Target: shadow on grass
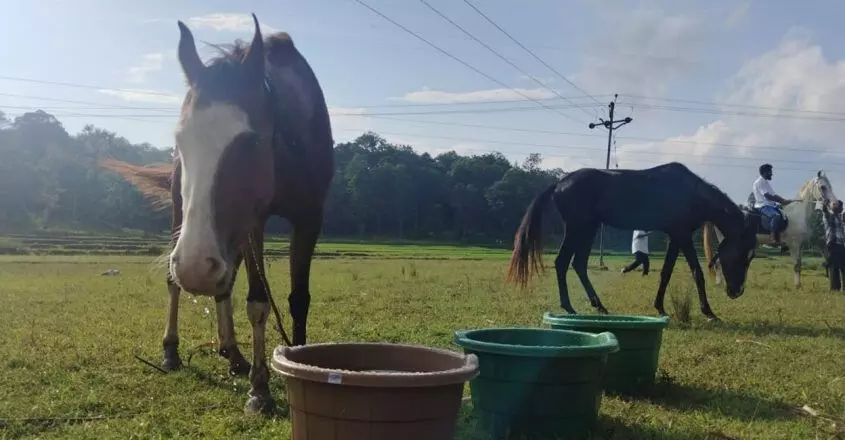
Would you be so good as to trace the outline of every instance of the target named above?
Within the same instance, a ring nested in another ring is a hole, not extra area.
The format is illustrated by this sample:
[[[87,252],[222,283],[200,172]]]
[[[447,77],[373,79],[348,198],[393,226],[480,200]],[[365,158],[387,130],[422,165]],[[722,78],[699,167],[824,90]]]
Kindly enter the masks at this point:
[[[239,383],[237,387],[233,386],[233,381],[243,382],[245,378],[237,378],[230,376],[224,376],[218,373],[209,373],[195,366],[187,365],[182,367],[183,371],[199,382],[227,391],[237,398],[242,398],[241,405],[245,404],[248,398],[248,392],[250,386],[248,382],[243,384]],[[265,416],[275,419],[285,419],[289,418],[289,406],[286,397],[286,389],[282,386],[274,386],[272,376],[271,378],[271,393],[274,400],[274,405]],[[237,409],[242,410],[242,407]]]
[[[597,425],[586,439],[592,440],[614,440],[618,439],[633,440],[663,440],[700,439],[717,438],[703,433],[686,431],[681,434],[676,431],[668,430],[647,426],[632,426],[624,421],[616,418],[603,415],[600,415]]]
[[[783,403],[770,400],[736,391],[705,388],[695,385],[677,383],[662,370],[654,387],[648,394],[638,398],[658,405],[672,408],[683,412],[699,410],[714,412],[721,416],[726,416],[744,421],[767,420],[782,420],[794,418],[789,406]]]
[[[751,334],[757,336],[769,336],[774,335],[807,337],[834,337],[840,339],[845,339],[845,328],[833,326],[830,322],[821,321],[825,328],[812,328],[792,325],[764,320],[755,320],[748,322],[737,322],[723,321],[698,328],[695,330],[701,330],[717,332],[733,332]]]
[[[586,436],[581,439],[586,440],[614,440],[618,439],[633,440],[671,440],[725,438],[697,432],[686,431],[682,433],[649,426],[633,425],[629,422],[600,413],[596,424]],[[498,440],[478,430],[472,416],[472,403],[467,400],[462,403],[454,440]],[[564,439],[544,438],[542,440],[562,440]],[[511,440],[523,440],[521,439],[507,439]]]

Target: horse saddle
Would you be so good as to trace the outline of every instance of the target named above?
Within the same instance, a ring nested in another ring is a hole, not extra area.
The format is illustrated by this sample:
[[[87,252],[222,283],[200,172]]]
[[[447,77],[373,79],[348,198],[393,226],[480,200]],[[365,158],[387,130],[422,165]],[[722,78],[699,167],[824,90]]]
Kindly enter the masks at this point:
[[[748,207],[744,209],[749,215],[749,217],[754,225],[756,230],[757,235],[758,234],[768,235],[772,233],[767,226],[765,221],[763,220],[763,216],[757,208],[752,207]],[[781,217],[783,221],[781,229],[782,230],[778,232],[783,232],[787,228],[788,224],[788,219],[785,214],[781,213]]]

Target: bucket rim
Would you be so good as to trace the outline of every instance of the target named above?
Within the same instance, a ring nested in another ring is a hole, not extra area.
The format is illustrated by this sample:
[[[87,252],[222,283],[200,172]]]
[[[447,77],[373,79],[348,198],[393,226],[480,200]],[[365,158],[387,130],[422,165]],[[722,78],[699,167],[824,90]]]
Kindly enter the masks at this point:
[[[478,376],[478,360],[477,356],[444,349],[417,344],[374,342],[325,342],[291,347],[279,346],[275,348],[271,360],[271,368],[277,373],[288,378],[339,385],[352,386],[393,388],[428,387],[461,384]],[[400,371],[360,371],[322,367],[292,360],[291,356],[301,351],[324,349],[331,346],[381,348],[382,349],[418,350],[463,361],[461,366],[435,371],[418,372]]]
[[[575,358],[582,357],[587,358],[611,354],[619,351],[619,344],[615,335],[610,332],[593,333],[566,329],[555,329],[536,327],[494,327],[455,331],[455,343],[466,350],[496,354],[527,357],[566,357]],[[544,333],[553,333],[582,336],[594,342],[587,345],[528,345],[510,344],[477,340],[472,336],[491,332]]]
[[[658,317],[642,315],[624,314],[588,315],[556,313],[554,312],[545,312],[543,315],[543,322],[550,325],[563,326],[570,328],[597,327],[611,329],[652,330],[661,330],[668,327],[670,320],[669,316],[662,316]]]

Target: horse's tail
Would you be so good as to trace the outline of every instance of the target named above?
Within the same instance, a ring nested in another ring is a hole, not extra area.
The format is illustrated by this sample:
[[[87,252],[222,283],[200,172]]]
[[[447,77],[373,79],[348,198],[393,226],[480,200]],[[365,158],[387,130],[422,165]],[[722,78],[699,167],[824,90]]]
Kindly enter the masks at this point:
[[[538,273],[542,268],[542,227],[543,213],[547,204],[551,199],[557,184],[553,184],[535,197],[529,206],[515,235],[514,247],[508,270],[507,281],[525,288],[532,273]]]
[[[711,276],[715,276],[716,272],[714,266],[710,264],[713,258],[712,241],[711,234],[712,236],[714,225],[710,222],[705,222],[702,227],[703,231],[703,244],[706,261],[708,267],[708,271]]]

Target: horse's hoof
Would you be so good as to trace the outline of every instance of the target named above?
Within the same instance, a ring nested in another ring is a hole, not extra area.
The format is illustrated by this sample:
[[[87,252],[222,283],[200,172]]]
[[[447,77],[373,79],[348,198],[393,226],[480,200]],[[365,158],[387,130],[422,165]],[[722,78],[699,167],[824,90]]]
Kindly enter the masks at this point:
[[[237,347],[230,349],[220,349],[218,354],[229,361],[229,374],[233,376],[248,376],[251,367],[249,362],[245,359]]]
[[[244,412],[248,415],[269,415],[275,410],[275,402],[270,394],[262,396],[254,395],[250,395],[245,405]]]
[[[230,362],[229,373],[232,377],[233,376],[247,377],[251,368],[250,362],[243,361],[245,362],[231,363]]]
[[[662,317],[668,316],[664,308],[660,307],[655,307],[659,315]]]
[[[572,314],[574,315],[578,313],[573,309],[571,307],[569,308],[564,307],[564,309],[568,314]]]
[[[182,366],[182,362],[178,355],[174,357],[165,357],[161,365],[162,370],[169,372],[180,370]]]
[[[609,314],[608,310],[603,306],[600,305],[600,306],[594,308],[598,311],[598,313],[606,315],[607,314]]]
[[[711,313],[712,314],[707,314],[706,317],[708,322],[715,323],[721,322],[721,319],[719,318],[715,315]]]

